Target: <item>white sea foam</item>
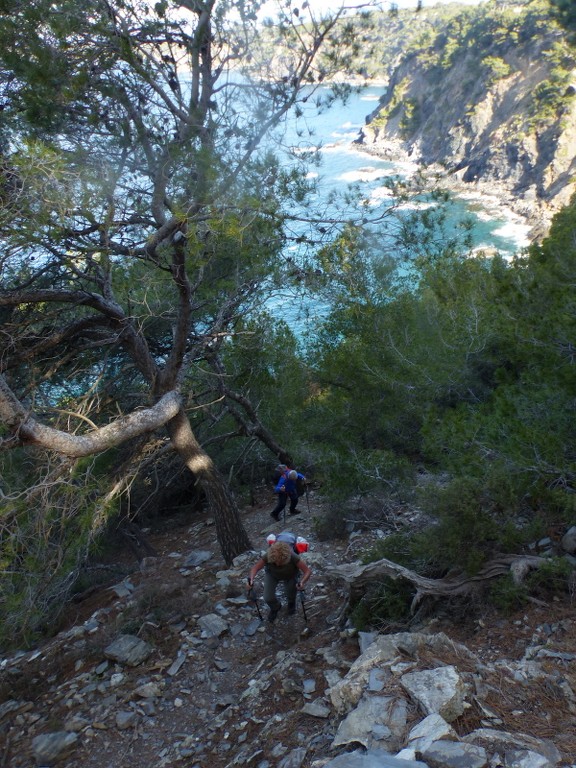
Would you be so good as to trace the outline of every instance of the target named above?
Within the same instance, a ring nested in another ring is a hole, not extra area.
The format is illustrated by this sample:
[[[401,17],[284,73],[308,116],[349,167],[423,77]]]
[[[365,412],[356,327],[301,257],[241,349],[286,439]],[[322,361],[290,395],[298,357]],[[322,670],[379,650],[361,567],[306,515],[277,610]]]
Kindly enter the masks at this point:
[[[495,255],[498,251],[493,244],[487,243],[480,243],[470,250],[471,255],[476,256],[481,256],[483,257],[491,255]],[[512,257],[507,255],[505,258],[509,259]]]
[[[366,204],[373,207],[380,205],[383,200],[389,201],[393,196],[392,192],[387,186],[383,186],[375,189],[371,192],[370,197],[362,202],[362,204]]]
[[[529,235],[531,229],[529,225],[523,223],[510,221],[505,223],[501,226],[493,230],[493,234],[514,241],[521,248],[528,246],[531,242]]]
[[[330,134],[331,138],[337,139],[342,141],[351,142],[355,140],[358,135],[358,130],[343,132],[339,131],[334,131]]]
[[[322,153],[326,153],[327,154],[336,152],[339,154],[351,156],[358,156],[362,154],[358,150],[348,139],[346,142],[332,143],[324,144],[321,148]]]
[[[417,163],[408,161],[402,162],[395,162],[394,165],[397,174],[406,178],[410,177],[417,173],[419,169],[419,165]]]
[[[391,175],[390,169],[382,168],[375,168],[371,167],[342,173],[337,180],[348,183],[361,182],[370,182]]]
[[[481,221],[489,222],[493,220],[493,215],[489,214],[488,211],[480,209],[481,210],[475,210],[475,217]]]
[[[524,218],[505,206],[496,196],[473,191],[458,192],[457,197],[461,199],[475,202],[474,214],[478,220],[486,222],[493,222],[495,218],[497,226],[492,229],[492,235],[512,241],[519,249],[528,246],[531,242],[530,233],[531,227]],[[502,222],[503,215],[507,220]],[[488,248],[491,246],[483,246]]]
[[[405,203],[398,206],[397,210],[426,210],[432,208],[438,207],[438,204],[434,202],[414,201],[410,201],[412,202]]]

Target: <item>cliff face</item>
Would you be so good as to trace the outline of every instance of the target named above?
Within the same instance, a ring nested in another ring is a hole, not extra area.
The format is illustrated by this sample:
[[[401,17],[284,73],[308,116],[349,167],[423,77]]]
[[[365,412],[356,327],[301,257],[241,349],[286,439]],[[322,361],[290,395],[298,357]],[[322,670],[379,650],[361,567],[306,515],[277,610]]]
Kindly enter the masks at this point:
[[[385,154],[393,143],[425,165],[440,165],[452,179],[481,186],[489,184],[508,196],[516,209],[536,224],[540,222],[544,226],[554,212],[567,203],[576,189],[576,51],[568,46],[563,33],[547,16],[542,5],[536,14],[533,4],[501,7],[466,15],[462,23],[435,38],[431,45],[408,53],[392,74],[389,87],[378,108],[368,119],[363,138],[364,144],[374,151]]]

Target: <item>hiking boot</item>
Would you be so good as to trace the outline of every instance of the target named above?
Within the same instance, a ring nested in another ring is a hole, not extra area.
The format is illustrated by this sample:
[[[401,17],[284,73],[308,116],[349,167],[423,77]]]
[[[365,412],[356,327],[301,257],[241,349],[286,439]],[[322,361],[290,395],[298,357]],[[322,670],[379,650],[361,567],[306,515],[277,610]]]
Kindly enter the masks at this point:
[[[288,603],[287,610],[288,615],[294,615],[296,611],[296,606],[294,602],[290,602],[292,603]]]
[[[279,601],[276,606],[273,608],[271,608],[268,617],[268,621],[270,622],[274,622],[282,606],[282,605]]]
[[[279,515],[275,515],[273,512],[269,514],[277,523],[280,519],[280,517]]]
[[[293,509],[295,510],[290,510],[290,515],[293,515],[300,514],[301,510],[297,509]]]

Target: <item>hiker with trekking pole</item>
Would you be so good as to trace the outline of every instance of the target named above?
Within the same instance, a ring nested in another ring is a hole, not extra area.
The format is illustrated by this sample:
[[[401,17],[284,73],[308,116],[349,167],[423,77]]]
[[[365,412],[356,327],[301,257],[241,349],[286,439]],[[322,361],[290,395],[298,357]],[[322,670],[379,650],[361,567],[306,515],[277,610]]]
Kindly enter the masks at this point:
[[[268,622],[274,622],[282,606],[276,595],[277,585],[284,581],[287,600],[287,615],[294,615],[296,610],[296,600],[297,594],[302,595],[305,586],[312,574],[311,570],[288,542],[284,541],[275,541],[254,565],[250,571],[248,579],[248,591],[249,599],[253,599],[253,588],[254,580],[259,571],[264,569],[264,599],[269,607]],[[303,613],[307,621],[304,603],[302,599]],[[256,601],[257,610],[260,614]]]
[[[281,473],[275,487],[274,491],[278,496],[278,500],[275,507],[271,513],[271,517],[275,520],[279,522],[281,513],[284,513],[284,521],[285,519],[285,510],[288,499],[290,499],[290,506],[289,511],[291,515],[299,514],[300,510],[297,508],[299,497],[304,494],[306,487],[306,477],[301,473],[284,465],[280,465],[279,469]],[[285,470],[280,469],[286,466]]]

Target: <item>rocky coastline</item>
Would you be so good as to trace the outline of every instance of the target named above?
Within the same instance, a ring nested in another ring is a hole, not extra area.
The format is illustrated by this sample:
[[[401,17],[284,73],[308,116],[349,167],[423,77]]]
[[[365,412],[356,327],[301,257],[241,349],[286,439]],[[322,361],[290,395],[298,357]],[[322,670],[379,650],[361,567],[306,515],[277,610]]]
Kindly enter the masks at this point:
[[[454,196],[471,201],[477,201],[485,210],[499,216],[503,215],[517,226],[526,228],[526,244],[540,241],[547,235],[554,215],[559,208],[545,201],[536,201],[535,195],[525,194],[521,196],[515,195],[510,184],[505,180],[479,178],[472,181],[465,181],[462,177],[462,173],[449,170],[438,163],[427,163],[425,159],[406,148],[401,140],[388,138],[371,141],[363,129],[355,143],[357,149],[368,155],[394,163],[413,164],[431,189],[444,189]]]
[[[509,36],[500,38],[484,34],[487,20],[484,16],[470,17],[460,32],[452,30],[447,54],[445,36],[439,35],[430,45],[404,52],[390,70],[389,82],[376,108],[366,119],[358,145],[372,154],[394,161],[414,162],[431,183],[466,198],[476,197],[484,202],[497,201],[499,212],[522,218],[528,226],[529,242],[541,241],[547,234],[554,214],[569,204],[576,191],[576,88],[573,52],[561,32],[543,12],[538,18],[538,35],[533,34],[534,17],[531,10],[517,8],[518,14]],[[490,23],[506,26],[511,20],[495,16]],[[483,40],[478,46],[468,45],[471,39]]]

